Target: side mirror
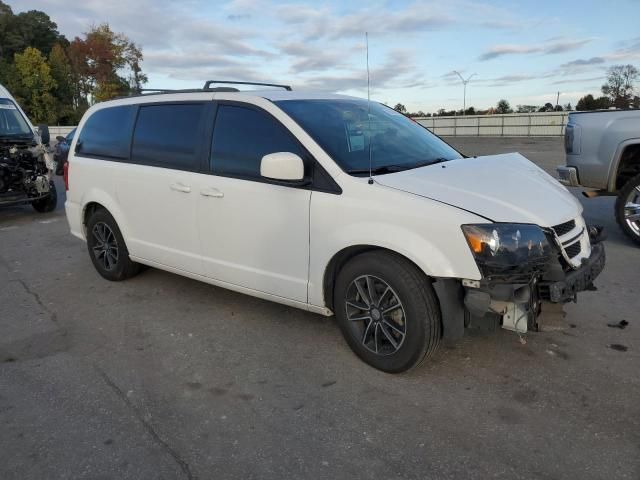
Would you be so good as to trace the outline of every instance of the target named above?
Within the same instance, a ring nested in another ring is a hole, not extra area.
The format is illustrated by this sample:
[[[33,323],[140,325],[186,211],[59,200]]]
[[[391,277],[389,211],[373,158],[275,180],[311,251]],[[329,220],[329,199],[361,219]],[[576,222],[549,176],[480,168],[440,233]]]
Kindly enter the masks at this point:
[[[288,182],[299,182],[304,181],[304,162],[298,155],[288,152],[278,152],[266,155],[261,159],[260,170],[261,176],[270,179]]]
[[[49,129],[47,125],[39,125],[38,128],[38,132],[41,139],[41,143],[45,145],[46,145],[50,143],[50,134]]]

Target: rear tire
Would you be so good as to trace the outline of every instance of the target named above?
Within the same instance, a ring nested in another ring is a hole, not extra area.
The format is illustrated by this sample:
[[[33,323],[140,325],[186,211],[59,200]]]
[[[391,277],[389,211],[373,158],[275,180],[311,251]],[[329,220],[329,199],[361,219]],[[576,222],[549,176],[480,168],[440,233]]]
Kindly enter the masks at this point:
[[[129,253],[122,235],[117,224],[109,212],[104,209],[97,209],[89,216],[86,233],[88,251],[93,264],[100,275],[104,278],[111,281],[121,281],[135,276],[140,270],[140,264],[130,260]]]
[[[49,194],[47,197],[32,202],[32,205],[35,210],[40,213],[47,213],[55,210],[57,203],[57,189],[52,179],[49,184]]]
[[[441,337],[441,315],[436,295],[428,278],[411,262],[391,252],[375,251],[356,256],[341,269],[336,280],[334,296],[335,302],[334,309],[340,327],[347,342],[353,351],[364,361],[375,368],[390,373],[404,372],[417,366],[436,351]]]
[[[617,222],[625,234],[638,245],[640,245],[640,219],[633,221],[624,213],[628,212],[628,204],[640,205],[640,175],[637,175],[628,181],[619,192],[616,200],[615,209],[616,218]]]

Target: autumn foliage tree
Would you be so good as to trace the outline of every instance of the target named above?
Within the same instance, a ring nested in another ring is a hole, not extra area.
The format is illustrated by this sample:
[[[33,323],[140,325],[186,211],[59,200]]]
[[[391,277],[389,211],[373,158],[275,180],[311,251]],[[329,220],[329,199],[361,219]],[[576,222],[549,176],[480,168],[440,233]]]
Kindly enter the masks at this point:
[[[143,57],[141,48],[123,34],[112,31],[108,24],[93,26],[84,34],[70,42],[58,32],[57,26],[46,13],[35,10],[14,14],[10,7],[0,0],[0,80],[14,95],[34,121],[40,122],[73,124],[78,122],[85,110],[94,103],[139,90],[148,80],[141,67]]]

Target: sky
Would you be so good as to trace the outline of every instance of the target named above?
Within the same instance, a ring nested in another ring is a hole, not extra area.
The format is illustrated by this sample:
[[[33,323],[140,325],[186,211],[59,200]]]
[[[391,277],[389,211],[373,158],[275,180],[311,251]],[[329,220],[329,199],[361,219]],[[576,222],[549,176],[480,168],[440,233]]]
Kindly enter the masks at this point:
[[[463,86],[455,71],[468,79],[466,105],[486,109],[505,97],[514,107],[519,104],[536,105],[555,102],[559,91],[561,104],[574,104],[586,93],[598,94],[611,64],[630,63],[640,68],[640,34],[636,24],[640,13],[640,0],[580,1],[477,1],[462,0],[428,1],[387,0],[352,1],[182,0],[84,0],[72,3],[66,0],[5,0],[15,12],[36,9],[46,11],[68,39],[83,34],[90,26],[106,22],[142,47],[145,59],[142,67],[149,77],[148,88],[200,88],[208,78],[290,84],[295,89],[314,89],[367,97],[365,32],[368,32],[371,98],[392,105],[403,103],[410,112],[463,108]]]

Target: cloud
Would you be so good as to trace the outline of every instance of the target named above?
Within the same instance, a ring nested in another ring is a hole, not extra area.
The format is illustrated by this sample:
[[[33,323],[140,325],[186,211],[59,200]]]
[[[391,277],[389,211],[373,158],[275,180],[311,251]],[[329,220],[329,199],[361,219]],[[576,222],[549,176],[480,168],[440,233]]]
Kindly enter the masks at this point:
[[[561,40],[542,44],[524,45],[498,45],[491,48],[479,57],[479,61],[485,61],[508,55],[518,55],[539,53],[545,55],[562,53],[578,49],[592,41],[592,39],[584,39],[571,41]]]
[[[569,84],[585,83],[586,82],[600,81],[604,79],[606,75],[602,74],[604,75],[594,77],[586,78],[572,78],[559,80],[552,82],[552,85]]]
[[[582,67],[586,66],[603,64],[606,60],[602,57],[592,57],[587,59],[578,59],[562,64],[560,68]]]

